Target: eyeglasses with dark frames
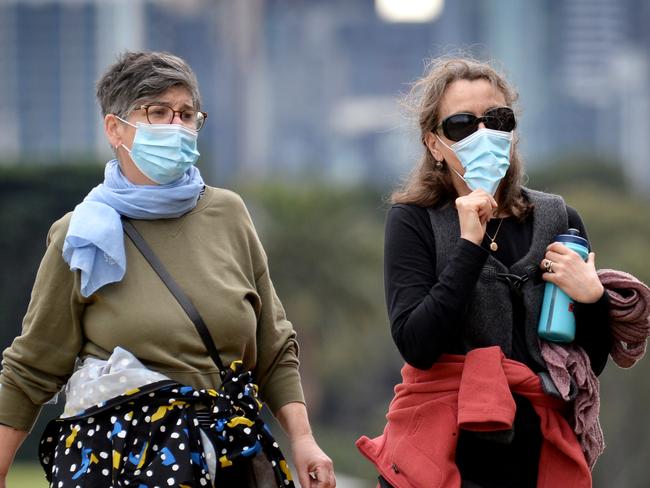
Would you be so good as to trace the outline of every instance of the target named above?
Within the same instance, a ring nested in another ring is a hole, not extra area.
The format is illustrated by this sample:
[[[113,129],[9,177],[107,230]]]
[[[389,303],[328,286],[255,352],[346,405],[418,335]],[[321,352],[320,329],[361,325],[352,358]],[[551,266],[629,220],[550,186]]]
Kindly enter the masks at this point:
[[[171,124],[178,113],[182,124],[187,127],[196,131],[200,131],[204,124],[208,114],[204,112],[192,109],[188,109],[177,111],[166,105],[152,104],[144,104],[139,107],[140,110],[144,110],[148,122],[152,124]]]

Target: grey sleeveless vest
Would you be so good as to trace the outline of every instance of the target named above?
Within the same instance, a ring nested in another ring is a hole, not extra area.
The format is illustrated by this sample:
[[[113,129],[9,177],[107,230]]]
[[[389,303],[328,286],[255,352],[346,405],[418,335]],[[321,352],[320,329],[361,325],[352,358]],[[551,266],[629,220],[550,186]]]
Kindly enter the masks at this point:
[[[521,294],[524,308],[524,334],[526,346],[531,357],[538,367],[533,369],[547,370],[539,348],[537,329],[545,282],[541,278],[538,266],[544,256],[546,247],[556,235],[567,231],[568,219],[565,202],[561,197],[524,188],[524,194],[534,206],[532,242],[527,254],[509,268],[490,255],[483,268],[472,295],[459,322],[462,329],[460,351],[452,351],[463,354],[475,348],[499,345],[507,357],[511,357],[513,344],[513,308],[511,290]],[[460,235],[460,229],[457,211],[453,205],[448,204],[440,208],[428,210],[435,238],[436,254],[436,276],[442,272]]]

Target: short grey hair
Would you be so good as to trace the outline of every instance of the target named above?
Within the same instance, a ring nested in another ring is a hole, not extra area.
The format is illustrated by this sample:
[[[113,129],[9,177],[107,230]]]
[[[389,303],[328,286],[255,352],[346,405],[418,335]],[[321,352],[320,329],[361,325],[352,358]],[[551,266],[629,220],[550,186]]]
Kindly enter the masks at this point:
[[[119,56],[116,62],[104,74],[97,83],[97,96],[103,115],[112,114],[125,118],[140,104],[155,97],[175,86],[181,86],[187,89],[192,97],[194,108],[199,109],[201,104],[197,78],[193,71],[183,59],[167,52],[156,52],[146,51],[132,52],[126,51]]]

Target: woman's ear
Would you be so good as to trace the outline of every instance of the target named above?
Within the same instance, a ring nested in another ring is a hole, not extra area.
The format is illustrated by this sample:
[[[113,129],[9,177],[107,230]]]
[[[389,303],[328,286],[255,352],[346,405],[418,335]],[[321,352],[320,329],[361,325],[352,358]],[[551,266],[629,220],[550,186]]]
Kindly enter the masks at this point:
[[[122,128],[120,122],[115,115],[111,114],[107,114],[104,118],[104,127],[105,133],[110,144],[114,148],[119,147],[122,143]]]
[[[436,136],[433,132],[427,132],[424,137],[424,141],[427,147],[436,161],[444,161],[444,156],[438,148],[440,143]]]

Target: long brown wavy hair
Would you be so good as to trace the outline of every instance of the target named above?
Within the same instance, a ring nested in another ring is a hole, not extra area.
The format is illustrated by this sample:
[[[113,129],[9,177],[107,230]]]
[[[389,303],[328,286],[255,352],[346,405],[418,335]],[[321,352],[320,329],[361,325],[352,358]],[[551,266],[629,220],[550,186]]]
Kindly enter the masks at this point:
[[[428,66],[424,76],[415,82],[405,100],[406,106],[416,114],[420,130],[420,139],[424,147],[423,154],[418,164],[399,188],[395,190],[391,196],[391,203],[407,203],[427,207],[435,207],[454,200],[458,195],[452,183],[451,175],[446,162],[437,163],[426,144],[425,136],[436,129],[440,122],[439,118],[441,101],[449,85],[458,80],[487,80],[503,94],[507,105],[513,109],[518,95],[501,74],[489,64],[469,58],[454,58],[435,58]],[[499,196],[499,207],[520,219],[525,218],[532,208],[522,193],[523,165],[517,149],[516,135],[513,139],[509,168],[501,184]]]

